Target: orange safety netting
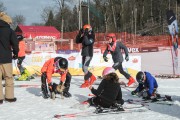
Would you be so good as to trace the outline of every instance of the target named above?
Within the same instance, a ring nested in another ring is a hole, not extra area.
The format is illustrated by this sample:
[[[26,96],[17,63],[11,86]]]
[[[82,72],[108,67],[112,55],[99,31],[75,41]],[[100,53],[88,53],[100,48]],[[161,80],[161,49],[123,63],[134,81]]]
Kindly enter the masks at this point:
[[[140,47],[138,48],[145,47],[164,47],[171,46],[171,37],[170,35],[166,35],[148,36],[143,36],[132,34],[126,32],[122,32],[120,33],[115,33],[118,40],[122,42],[128,47]],[[95,41],[94,48],[98,48],[105,49],[107,41],[106,40],[106,34],[104,33],[95,33]],[[73,39],[73,49],[76,50],[80,50],[81,46],[81,45],[76,44],[75,41],[76,36],[78,33],[78,31],[73,31],[75,32],[68,32],[63,34],[63,38],[66,39]],[[61,46],[62,48],[60,49],[67,50],[71,48],[69,48],[69,44],[66,40],[66,42],[61,43],[62,45]]]

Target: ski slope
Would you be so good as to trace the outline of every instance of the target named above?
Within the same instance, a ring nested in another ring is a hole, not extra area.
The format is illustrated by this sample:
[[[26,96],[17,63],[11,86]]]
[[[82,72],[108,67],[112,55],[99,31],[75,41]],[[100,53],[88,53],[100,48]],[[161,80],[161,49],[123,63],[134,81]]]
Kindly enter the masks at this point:
[[[89,110],[93,111],[95,109],[92,107],[84,109],[73,107],[78,104],[78,103],[88,99],[91,96],[87,96],[92,92],[87,88],[79,88],[83,82],[83,76],[72,76],[70,92],[73,96],[71,98],[67,98],[61,99],[61,95],[57,95],[57,97],[55,100],[42,98],[41,90],[40,85],[41,85],[40,81],[40,77],[36,77],[36,78],[30,81],[15,81],[15,97],[17,97],[17,102],[13,103],[4,102],[0,107],[0,120],[55,120],[57,119],[52,117],[56,114],[62,114],[89,111]],[[173,100],[174,105],[171,106],[152,103],[148,103],[149,106],[142,107],[142,109],[146,109],[148,111],[144,112],[121,113],[119,114],[110,114],[95,116],[74,117],[70,118],[61,118],[68,120],[127,120],[180,120],[180,78],[172,79],[164,79],[156,78],[159,85],[158,90],[160,94],[165,95],[171,95]],[[142,70],[146,70],[153,73],[153,74],[158,73],[170,73],[172,69],[171,67],[171,60],[169,51],[160,52],[152,53],[147,53],[141,54],[142,58]],[[131,95],[130,91],[135,89],[133,88],[122,88],[123,98],[124,100],[131,99],[141,99]],[[126,107],[130,107],[139,106],[138,104],[130,104],[126,103],[122,106]],[[101,80],[97,80],[93,86],[97,88]],[[53,82],[59,83],[59,78],[54,76]],[[27,86],[23,87],[18,85],[33,85],[28,87]],[[127,80],[123,78],[119,78],[123,81],[127,82]]]
[[[72,98],[67,98],[61,99],[61,95],[57,95],[57,97],[55,100],[49,99],[43,99],[41,96],[40,81],[40,77],[36,77],[36,78],[30,81],[15,81],[15,95],[17,98],[17,102],[11,103],[6,102],[0,105],[0,120],[54,120],[53,116],[56,114],[60,114],[80,112],[85,111],[94,110],[93,107],[82,109],[71,107],[80,102],[88,99],[90,97],[87,95],[91,93],[88,88],[83,89],[78,87],[83,83],[83,76],[73,76],[71,84],[70,93],[72,93]],[[115,120],[119,119],[124,120],[132,119],[131,120],[137,119],[146,120],[176,120],[180,119],[180,91],[180,81],[177,79],[157,79],[159,84],[159,93],[164,94],[172,95],[174,101],[174,105],[171,106],[151,103],[149,103],[149,106],[145,106],[144,109],[151,109],[145,112],[136,112],[128,113],[114,114],[95,116],[78,117],[72,118],[64,118],[70,120],[70,119],[75,120],[110,120],[108,119]],[[123,95],[123,99],[139,99],[138,97],[132,96],[128,90],[122,88]],[[34,85],[38,85],[40,86],[20,87],[17,85],[26,85],[25,84]],[[131,104],[125,103],[123,107],[139,106],[137,105]],[[96,88],[101,80],[97,80],[94,86]],[[53,81],[59,83],[58,78],[53,78]],[[126,88],[132,90],[135,88]],[[122,80],[126,81],[125,79]]]

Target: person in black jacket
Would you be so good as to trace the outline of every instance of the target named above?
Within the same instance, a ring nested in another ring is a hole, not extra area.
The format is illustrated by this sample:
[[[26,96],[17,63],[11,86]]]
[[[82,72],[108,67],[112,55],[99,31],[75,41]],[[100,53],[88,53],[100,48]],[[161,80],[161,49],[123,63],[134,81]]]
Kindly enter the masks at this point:
[[[125,60],[128,61],[129,59],[128,51],[127,47],[120,42],[118,41],[116,41],[116,37],[114,33],[108,33],[106,37],[109,42],[107,45],[107,47],[103,54],[104,61],[107,62],[108,62],[108,58],[106,57],[109,51],[111,53],[114,64],[112,67],[116,70],[118,69],[120,73],[126,77],[127,80],[128,78],[129,82],[128,81],[127,86],[129,86],[136,81],[135,80],[133,77],[132,77],[127,73],[123,70],[122,63],[124,59],[123,58],[123,54],[122,56],[121,50],[124,50],[125,54]]]
[[[124,103],[124,100],[122,98],[122,94],[118,76],[115,72],[115,71],[112,67],[108,67],[104,69],[103,74],[103,79],[97,89],[95,89],[91,86],[88,88],[92,91],[91,92],[96,96],[91,98],[87,101],[91,104],[90,105],[100,106],[103,107],[108,108],[117,104],[121,106],[121,108]]]
[[[93,47],[95,39],[95,36],[93,30],[92,32],[92,28],[88,23],[86,26],[85,24],[81,30],[80,30],[78,35],[76,37],[76,42],[77,44],[81,43],[82,45],[82,53],[81,51],[82,59],[82,69],[84,73],[85,77],[84,75],[84,82],[81,86],[81,88],[85,88],[90,86],[88,85],[92,85],[96,79],[96,78],[89,70],[88,72],[88,68],[93,56]]]
[[[12,24],[12,19],[7,15],[3,12],[0,12],[0,52],[1,50],[0,57],[0,104],[2,104],[5,96],[5,101],[11,102],[15,102],[16,100],[16,98],[14,96],[14,81],[12,71],[13,71],[12,62],[12,58],[17,60],[19,48],[18,47],[18,41],[15,33],[10,27],[11,22]],[[5,80],[5,95],[3,94],[2,77],[3,76]],[[13,51],[13,55],[12,57],[12,53]]]

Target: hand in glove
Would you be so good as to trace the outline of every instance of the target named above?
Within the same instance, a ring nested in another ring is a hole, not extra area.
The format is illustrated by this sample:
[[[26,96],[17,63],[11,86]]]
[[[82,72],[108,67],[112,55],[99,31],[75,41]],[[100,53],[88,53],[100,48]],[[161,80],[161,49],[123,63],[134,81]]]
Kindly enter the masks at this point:
[[[129,56],[127,54],[125,57],[126,62],[127,61],[129,61]]]
[[[52,82],[48,84],[49,91],[52,92],[53,92],[53,86]]]
[[[15,61],[18,57],[19,56],[14,54],[13,57],[13,58]]]
[[[132,95],[136,95],[137,92],[135,90],[131,92]]]
[[[79,31],[79,35],[81,35],[85,32],[84,31],[82,27]]]
[[[103,58],[105,62],[108,62],[108,59],[105,55]]]

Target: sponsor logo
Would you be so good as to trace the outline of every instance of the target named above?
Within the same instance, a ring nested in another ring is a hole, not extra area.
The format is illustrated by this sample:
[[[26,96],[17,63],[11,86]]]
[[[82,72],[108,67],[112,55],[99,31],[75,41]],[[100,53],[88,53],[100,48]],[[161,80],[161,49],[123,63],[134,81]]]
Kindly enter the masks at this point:
[[[135,58],[131,61],[134,63],[138,63],[138,59],[136,58]]]
[[[139,48],[128,48],[128,52],[131,53],[135,53],[139,52]]]
[[[75,58],[76,57],[72,56],[67,59],[71,61],[75,60]]]
[[[39,39],[56,39],[56,36],[37,36],[34,38]]]

